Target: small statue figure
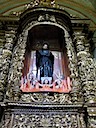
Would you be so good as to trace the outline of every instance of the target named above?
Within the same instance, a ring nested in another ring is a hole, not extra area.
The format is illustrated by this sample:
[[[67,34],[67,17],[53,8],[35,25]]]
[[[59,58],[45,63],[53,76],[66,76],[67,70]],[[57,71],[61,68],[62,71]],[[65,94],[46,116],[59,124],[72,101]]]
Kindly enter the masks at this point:
[[[55,4],[55,0],[40,0],[41,5],[42,4],[53,5]]]
[[[53,54],[49,51],[49,47],[48,44],[45,43],[42,48],[41,50],[37,51],[36,52],[36,60],[37,74],[38,76],[38,69],[40,69],[40,79],[41,81],[41,77],[52,77],[53,76],[53,72],[54,58]]]

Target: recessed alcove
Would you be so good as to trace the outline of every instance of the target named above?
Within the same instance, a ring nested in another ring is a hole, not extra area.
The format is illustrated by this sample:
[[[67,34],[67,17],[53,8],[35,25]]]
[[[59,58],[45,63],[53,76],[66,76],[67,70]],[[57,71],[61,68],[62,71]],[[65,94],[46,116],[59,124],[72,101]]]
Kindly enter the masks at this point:
[[[49,45],[49,49],[52,53],[54,57],[54,61],[53,72],[52,82],[56,81],[58,80],[56,79],[61,79],[61,76],[64,79],[66,79],[70,77],[70,73],[68,67],[68,59],[67,55],[66,44],[64,35],[64,30],[58,27],[58,26],[53,25],[49,25],[41,24],[43,25],[38,25],[34,26],[30,31],[29,29],[28,36],[27,45],[25,54],[24,67],[22,73],[23,71],[23,83],[26,82],[26,79],[34,79],[40,81],[40,73],[37,71],[36,62],[36,51],[42,49],[43,44],[46,43]],[[61,91],[59,92],[62,92],[62,88]],[[38,74],[36,73],[38,72]],[[50,83],[52,84],[54,83]],[[33,78],[30,78],[31,77]]]

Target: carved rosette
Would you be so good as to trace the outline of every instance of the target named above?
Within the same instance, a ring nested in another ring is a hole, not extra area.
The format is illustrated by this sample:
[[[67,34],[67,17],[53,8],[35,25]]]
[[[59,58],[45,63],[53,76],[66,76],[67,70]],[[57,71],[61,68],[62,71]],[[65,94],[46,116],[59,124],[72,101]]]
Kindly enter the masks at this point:
[[[72,101],[76,103],[81,102],[83,102],[83,98],[81,89],[80,85],[81,87],[80,77],[79,79],[78,70],[77,61],[76,52],[71,38],[69,37],[65,37],[66,43],[67,53],[69,60],[69,67],[71,74],[70,76],[72,80],[72,92],[71,93],[72,97]]]
[[[84,94],[85,101],[89,103],[93,103],[96,102],[96,86],[95,88],[96,80],[95,82],[96,78],[96,66],[92,58],[91,57],[89,49],[89,45],[88,41],[85,36],[80,33],[78,34],[79,33],[75,34],[75,38],[77,51],[78,65],[80,78],[82,83],[82,86]]]
[[[1,68],[0,77],[0,101],[3,100],[3,94],[6,87],[8,76],[9,69],[12,53],[13,45],[14,45],[15,31],[10,31],[12,32],[6,32],[5,35],[5,43],[2,49],[0,57],[0,70]]]
[[[11,66],[9,72],[8,79],[8,83],[6,95],[7,96],[6,99],[16,101],[18,101],[20,97],[20,92],[21,94],[20,89],[20,80],[22,75],[22,71],[21,71],[24,65],[23,63],[25,51],[26,43],[27,39],[26,32],[25,34],[23,30],[22,34],[19,35],[17,44],[16,45],[14,48],[11,62]]]

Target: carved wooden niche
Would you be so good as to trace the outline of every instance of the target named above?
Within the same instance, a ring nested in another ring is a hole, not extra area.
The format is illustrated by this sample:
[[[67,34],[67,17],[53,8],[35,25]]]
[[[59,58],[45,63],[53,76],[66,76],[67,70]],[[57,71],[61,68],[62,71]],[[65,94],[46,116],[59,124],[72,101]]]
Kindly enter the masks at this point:
[[[28,40],[26,50],[24,63],[24,67],[22,71],[21,88],[22,91],[25,92],[54,92],[63,93],[67,93],[71,91],[71,86],[70,73],[68,67],[68,59],[66,49],[66,45],[64,37],[64,31],[60,28],[56,26],[52,25],[47,25],[41,24],[43,25],[37,25],[35,26],[29,31],[28,36]],[[53,74],[52,78],[48,77],[43,77],[41,81],[40,75],[40,71],[39,70],[37,74],[36,59],[36,51],[42,49],[42,47],[44,43],[47,43],[49,45],[49,49],[53,55],[54,57]],[[44,80],[45,82],[47,78],[47,82],[44,83]]]

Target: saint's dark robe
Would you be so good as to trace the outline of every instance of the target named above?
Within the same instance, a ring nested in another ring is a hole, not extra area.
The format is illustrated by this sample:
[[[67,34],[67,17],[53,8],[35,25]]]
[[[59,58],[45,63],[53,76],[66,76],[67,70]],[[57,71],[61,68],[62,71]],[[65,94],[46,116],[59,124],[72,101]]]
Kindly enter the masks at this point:
[[[36,51],[36,60],[37,74],[38,76],[38,69],[40,69],[40,78],[43,77],[52,77],[53,76],[53,72],[54,58],[53,54],[47,49],[48,50],[44,49],[41,49],[43,50]]]

